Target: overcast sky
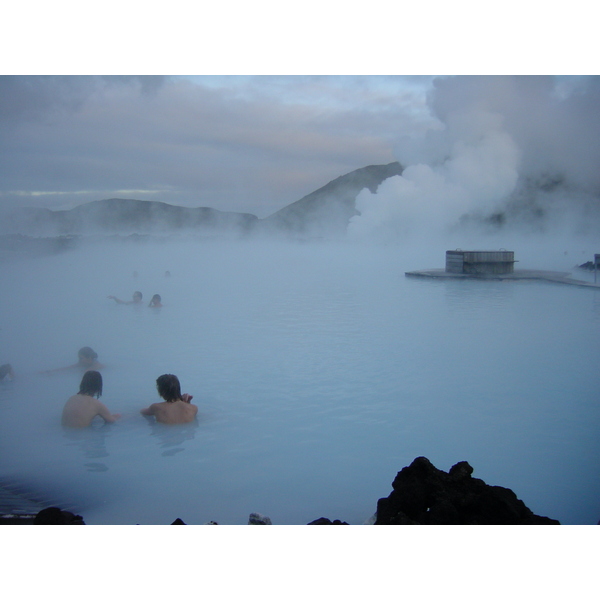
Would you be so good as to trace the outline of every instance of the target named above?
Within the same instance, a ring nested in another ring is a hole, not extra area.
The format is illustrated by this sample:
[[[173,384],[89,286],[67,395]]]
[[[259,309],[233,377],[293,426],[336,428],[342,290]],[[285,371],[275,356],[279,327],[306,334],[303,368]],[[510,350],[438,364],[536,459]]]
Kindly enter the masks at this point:
[[[4,76],[0,80],[0,192],[3,203],[65,208],[94,200],[117,197],[157,200],[185,206],[205,206],[266,216],[345,173],[372,164],[384,164],[395,160],[394,142],[401,135],[419,136],[436,124],[426,104],[426,95],[432,84],[432,77],[372,76],[201,76],[190,77]]]
[[[600,152],[600,81],[598,77],[380,76],[1,76],[0,81],[0,197],[3,204],[68,208],[90,201],[116,197],[160,201],[183,206],[205,206],[229,211],[248,212],[263,218],[353,169],[398,160],[404,165],[447,165],[456,156],[469,184],[485,175],[485,187],[503,171],[508,175],[495,197],[508,194],[520,174],[565,176],[595,194],[600,190],[597,166]],[[483,195],[480,186],[472,192],[478,200]],[[472,148],[466,159],[463,148]],[[456,188],[454,174],[449,182]]]

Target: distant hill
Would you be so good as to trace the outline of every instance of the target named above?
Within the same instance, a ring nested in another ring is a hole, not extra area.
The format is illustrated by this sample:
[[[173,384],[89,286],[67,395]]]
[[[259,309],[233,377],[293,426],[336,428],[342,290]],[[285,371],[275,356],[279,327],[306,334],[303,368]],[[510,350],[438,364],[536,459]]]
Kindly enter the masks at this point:
[[[356,197],[360,191],[366,188],[375,193],[378,187],[385,179],[403,173],[403,168],[397,161],[384,165],[373,165],[358,169],[338,178],[299,200],[287,206],[261,221],[260,225],[263,230],[299,234],[306,234],[312,236],[345,234],[350,218],[358,214],[355,204]]]
[[[18,208],[4,214],[0,222],[0,232],[5,238],[2,245],[26,247],[28,237],[47,237],[93,235],[148,235],[183,232],[206,233],[260,234],[311,237],[326,237],[345,233],[350,218],[356,214],[355,201],[357,194],[365,188],[375,192],[380,183],[389,177],[402,173],[402,168],[398,162],[385,165],[373,165],[358,169],[340,177],[264,219],[259,219],[254,215],[246,213],[227,212],[205,207],[193,208],[170,205],[162,202],[115,198],[90,202],[68,210],[51,210],[44,208]],[[56,247],[63,248],[65,244],[64,240]]]
[[[68,235],[110,233],[158,233],[173,232],[184,229],[238,230],[243,231],[251,229],[258,219],[253,214],[226,212],[204,207],[194,208],[174,206],[161,202],[114,198],[96,201],[81,205],[69,210],[53,211],[42,208],[23,208],[14,210],[3,219],[3,233],[19,233],[29,235]]]

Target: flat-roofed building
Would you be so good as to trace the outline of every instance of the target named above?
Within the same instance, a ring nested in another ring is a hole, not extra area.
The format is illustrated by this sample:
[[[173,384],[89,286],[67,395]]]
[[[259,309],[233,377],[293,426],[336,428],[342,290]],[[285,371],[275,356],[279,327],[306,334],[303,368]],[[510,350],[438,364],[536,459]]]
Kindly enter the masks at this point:
[[[452,273],[475,274],[506,274],[514,272],[514,252],[505,250],[491,251],[473,251],[454,250],[446,252],[446,272]]]

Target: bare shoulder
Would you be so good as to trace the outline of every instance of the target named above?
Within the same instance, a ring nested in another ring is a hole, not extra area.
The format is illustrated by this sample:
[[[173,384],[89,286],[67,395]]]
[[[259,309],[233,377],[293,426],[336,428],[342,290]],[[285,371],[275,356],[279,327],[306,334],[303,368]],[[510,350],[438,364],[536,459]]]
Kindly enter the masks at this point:
[[[110,413],[110,412],[108,408],[103,402],[96,398],[94,398],[94,404],[97,410],[100,411],[104,411],[108,413]]]
[[[66,404],[71,404],[75,402],[80,396],[77,394],[75,394],[68,398],[68,399],[66,402]]]
[[[67,405],[71,406],[75,405],[80,406],[90,406],[94,405],[99,402],[96,398],[89,396],[81,394],[76,394],[72,396],[67,400]]]
[[[149,406],[148,407],[141,410],[141,414],[146,415],[155,415],[160,409],[161,403],[154,403]]]

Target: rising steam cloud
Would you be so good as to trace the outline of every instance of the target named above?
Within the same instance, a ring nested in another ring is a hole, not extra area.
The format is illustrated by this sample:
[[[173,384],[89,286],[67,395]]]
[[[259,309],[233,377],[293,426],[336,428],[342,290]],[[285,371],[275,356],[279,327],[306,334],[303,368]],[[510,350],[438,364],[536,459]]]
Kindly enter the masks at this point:
[[[422,137],[399,139],[395,151],[397,159],[405,168],[403,174],[384,181],[375,194],[363,189],[357,198],[356,207],[361,214],[352,219],[348,231],[353,238],[375,238],[387,240],[416,236],[440,237],[468,224],[481,230],[499,228],[525,228],[529,230],[548,231],[559,226],[572,228],[574,233],[583,233],[598,222],[600,202],[600,177],[597,167],[600,154],[600,78],[494,77],[457,77],[436,80],[427,104],[439,123]]]

